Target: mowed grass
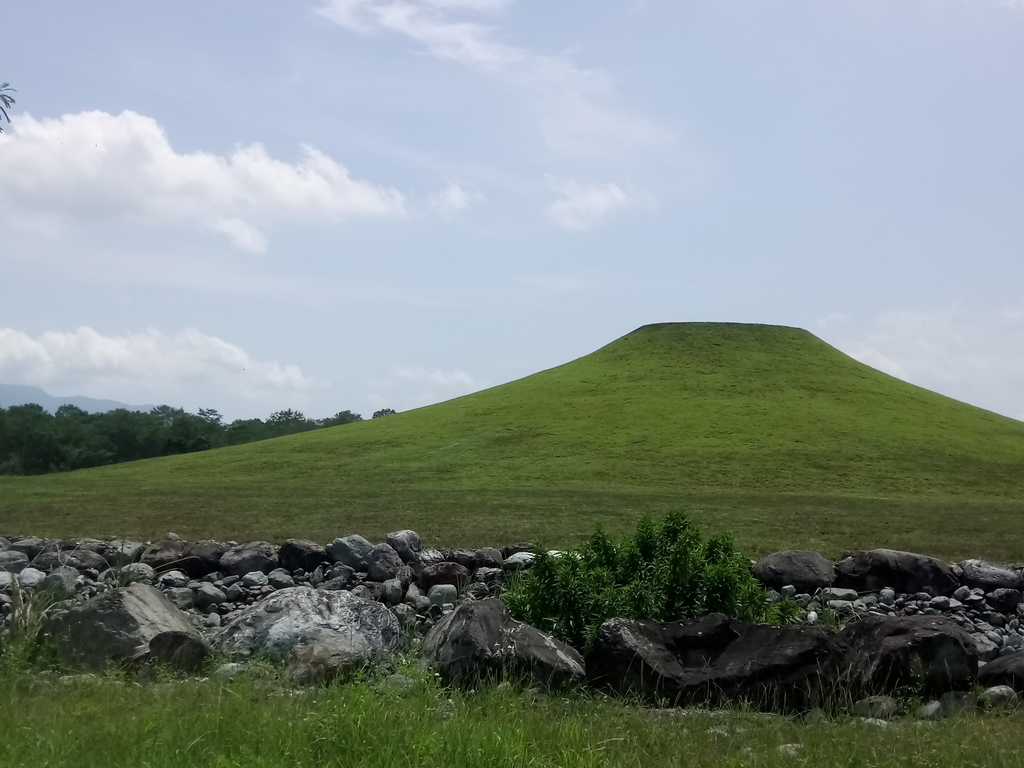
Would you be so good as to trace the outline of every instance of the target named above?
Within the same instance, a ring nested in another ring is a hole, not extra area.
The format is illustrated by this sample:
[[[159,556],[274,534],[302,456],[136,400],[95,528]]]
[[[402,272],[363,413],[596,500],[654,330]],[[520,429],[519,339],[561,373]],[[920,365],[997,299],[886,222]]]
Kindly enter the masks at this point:
[[[1019,766],[1024,764],[1024,716],[1013,714],[964,717],[940,723],[905,721],[891,724],[885,730],[850,717],[806,725],[795,719],[739,710],[661,712],[579,694],[547,696],[489,685],[474,691],[448,690],[422,679],[409,691],[387,688],[369,680],[298,692],[249,678],[226,682],[186,681],[141,685],[105,678],[40,679],[7,674],[0,679],[5,694],[0,699],[0,766],[107,768],[112,765],[154,768],[332,768],[337,767],[408,768],[417,766],[559,768],[691,766],[892,766],[900,768],[947,766]]]
[[[950,558],[978,555],[1011,560],[1024,560],[1024,424],[901,382],[853,360],[802,329],[729,324],[648,325],[579,360],[490,390],[387,418],[227,449],[58,475],[0,479],[0,532],[62,536],[120,534],[156,537],[171,529],[183,537],[280,540],[294,535],[325,540],[356,531],[375,539],[396,528],[414,527],[432,544],[481,545],[536,538],[556,546],[587,536],[598,521],[616,532],[631,526],[638,514],[684,505],[706,530],[734,530],[739,544],[753,555],[773,549],[808,546],[835,555],[843,549],[876,546],[911,548]]]

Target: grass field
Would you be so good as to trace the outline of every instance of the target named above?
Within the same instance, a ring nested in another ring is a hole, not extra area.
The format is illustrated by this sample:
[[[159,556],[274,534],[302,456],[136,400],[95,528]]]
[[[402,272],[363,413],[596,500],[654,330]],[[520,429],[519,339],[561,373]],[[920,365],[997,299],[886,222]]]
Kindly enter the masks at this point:
[[[243,446],[65,474],[0,480],[0,531],[62,536],[120,534],[156,537],[171,529],[183,537],[264,538],[308,537],[325,540],[356,531],[375,539],[396,528],[414,527],[431,543],[472,545],[536,539],[558,545],[586,536],[596,521],[621,532],[642,512],[684,505],[706,530],[733,530],[741,547],[752,555],[779,548],[810,547],[834,555],[843,549],[885,545],[926,551],[949,559],[975,555],[1024,561],[1024,424],[901,382],[849,358],[805,331],[783,327],[724,324],[648,325],[579,360],[490,390],[387,418]]]
[[[39,768],[133,766],[148,768],[326,768],[349,766],[376,768],[452,767],[593,768],[600,766],[757,766],[767,768],[798,765],[915,768],[1022,765],[1024,716],[1016,714],[973,716],[938,723],[907,720],[882,728],[848,717],[808,724],[786,717],[760,714],[739,709],[666,713],[578,694],[556,697],[488,686],[476,691],[454,691],[421,679],[411,691],[382,687],[371,680],[293,692],[271,682],[246,679],[225,682],[183,681],[139,686],[109,677],[40,680],[21,672],[0,675],[4,696],[0,698],[0,765]]]

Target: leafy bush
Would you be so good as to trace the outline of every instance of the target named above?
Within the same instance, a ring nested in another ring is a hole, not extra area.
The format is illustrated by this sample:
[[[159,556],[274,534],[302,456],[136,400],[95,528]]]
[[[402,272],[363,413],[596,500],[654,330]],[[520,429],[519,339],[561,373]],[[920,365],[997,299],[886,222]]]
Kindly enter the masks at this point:
[[[791,602],[771,603],[766,590],[751,575],[748,561],[737,552],[728,533],[704,539],[682,511],[673,511],[659,524],[648,516],[641,519],[632,534],[617,542],[599,527],[588,542],[575,549],[553,554],[535,548],[533,564],[514,581],[504,598],[514,616],[581,650],[590,647],[602,622],[613,617],[667,621],[719,613],[747,621],[779,623],[796,618],[798,607]]]

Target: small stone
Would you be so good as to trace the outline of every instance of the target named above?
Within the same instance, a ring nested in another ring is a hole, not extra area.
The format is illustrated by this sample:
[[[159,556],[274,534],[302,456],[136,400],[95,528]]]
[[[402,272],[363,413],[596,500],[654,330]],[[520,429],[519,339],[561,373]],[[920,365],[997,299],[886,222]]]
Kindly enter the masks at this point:
[[[885,720],[880,718],[862,718],[862,722],[868,725],[876,727],[884,728],[888,727],[889,723]]]
[[[795,757],[799,756],[803,749],[803,745],[797,743],[781,744],[777,747],[777,751],[782,755],[786,757]]]
[[[515,572],[523,569],[529,566],[536,556],[530,551],[522,551],[511,555],[504,560],[502,566],[504,571],[509,572]]]
[[[5,571],[11,573],[18,573],[29,565],[29,557],[25,553],[12,549],[4,551],[0,551],[0,571]]]
[[[879,602],[884,605],[891,606],[895,605],[895,591],[888,587],[884,587],[879,594]]]
[[[184,572],[177,570],[174,570],[161,574],[157,578],[157,582],[160,587],[165,588],[171,588],[186,587],[191,580]]]
[[[210,584],[205,583],[195,592],[195,605],[201,610],[207,610],[227,601],[228,599],[224,592]]]
[[[183,610],[187,610],[192,608],[194,604],[194,594],[192,590],[186,587],[178,587],[165,590],[164,593],[176,607]]]
[[[792,585],[783,585],[780,590],[780,596],[784,599],[789,599],[794,597],[797,593],[797,588]]]
[[[971,589],[966,586],[961,586],[954,591],[952,597],[958,601],[963,602],[971,593]]]
[[[222,664],[211,673],[213,678],[229,679],[241,676],[248,672],[248,665],[242,663],[235,662]]]
[[[928,603],[929,607],[938,611],[945,611],[949,609],[950,605],[950,599],[946,596],[937,596],[930,599]]]
[[[398,579],[388,579],[383,584],[383,599],[388,605],[395,606],[402,602],[404,596],[401,581]]]
[[[414,607],[405,603],[401,603],[392,607],[391,611],[399,621],[400,626],[406,631],[416,626],[416,611]]]
[[[915,717],[920,720],[936,720],[945,717],[942,706],[939,701],[933,700],[921,706],[915,713]]]
[[[878,695],[865,698],[856,702],[852,709],[854,715],[867,719],[889,719],[899,714],[900,708],[899,702],[893,697],[882,695]]]
[[[63,599],[75,595],[76,583],[79,577],[78,570],[67,566],[63,566],[54,570],[43,580],[39,586],[39,590],[47,592],[55,597]]]

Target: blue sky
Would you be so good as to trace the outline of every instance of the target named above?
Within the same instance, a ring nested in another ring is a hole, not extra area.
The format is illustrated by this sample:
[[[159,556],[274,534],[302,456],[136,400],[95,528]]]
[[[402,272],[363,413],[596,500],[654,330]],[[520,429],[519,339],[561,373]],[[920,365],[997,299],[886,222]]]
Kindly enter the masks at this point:
[[[774,323],[804,327],[852,355],[907,380],[1019,419],[1024,411],[1024,2],[1003,0],[719,0],[715,2],[640,0],[327,0],[306,2],[20,3],[4,1],[0,77],[18,90],[0,144],[0,382],[40,385],[54,393],[217,408],[232,419],[292,406],[321,417],[342,409],[412,408],[511,380],[580,356],[648,322],[706,320]]]

